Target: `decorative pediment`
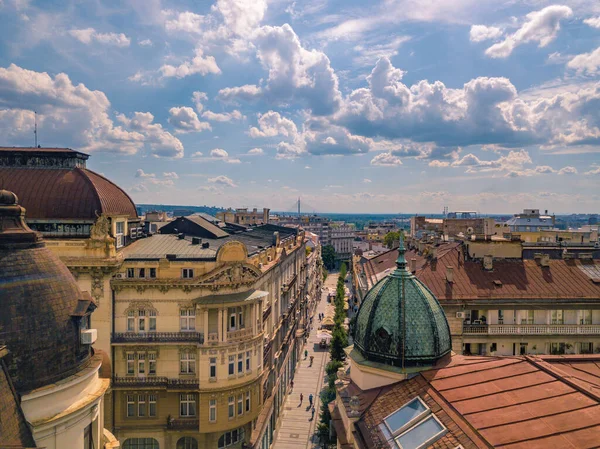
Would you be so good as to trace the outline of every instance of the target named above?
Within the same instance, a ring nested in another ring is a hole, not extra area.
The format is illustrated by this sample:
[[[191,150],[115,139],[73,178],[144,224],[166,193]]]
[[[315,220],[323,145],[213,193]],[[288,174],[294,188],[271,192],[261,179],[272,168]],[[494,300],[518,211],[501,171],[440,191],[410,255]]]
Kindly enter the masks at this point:
[[[252,265],[242,263],[238,263],[218,268],[212,272],[207,274],[204,278],[199,281],[200,286],[209,285],[228,285],[247,284],[252,283],[260,277],[261,273],[257,268]]]

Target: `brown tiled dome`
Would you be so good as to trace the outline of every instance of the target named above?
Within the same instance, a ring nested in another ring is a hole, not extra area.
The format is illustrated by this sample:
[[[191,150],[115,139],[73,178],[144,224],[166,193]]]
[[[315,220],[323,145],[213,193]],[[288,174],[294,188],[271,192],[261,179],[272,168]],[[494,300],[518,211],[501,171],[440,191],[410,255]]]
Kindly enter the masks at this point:
[[[0,167],[0,179],[4,187],[9,189],[17,195],[21,204],[27,211],[27,219],[67,219],[94,220],[101,214],[125,215],[129,218],[137,218],[137,213],[135,205],[131,199],[121,188],[102,176],[90,170],[83,168],[56,168],[46,169],[23,167]]]
[[[7,359],[10,375],[18,391],[23,392],[56,382],[76,373],[90,359],[90,346],[80,345],[78,318],[72,315],[83,295],[68,269],[45,245],[39,234],[28,228],[24,221],[25,210],[16,203],[16,197],[0,192],[0,198],[8,200],[0,203],[0,345],[6,345],[10,353]]]

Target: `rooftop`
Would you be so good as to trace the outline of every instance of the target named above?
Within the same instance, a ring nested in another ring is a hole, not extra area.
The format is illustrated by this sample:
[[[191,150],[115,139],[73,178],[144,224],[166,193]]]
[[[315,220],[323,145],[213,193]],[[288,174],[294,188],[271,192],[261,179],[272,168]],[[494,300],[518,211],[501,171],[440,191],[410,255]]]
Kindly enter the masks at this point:
[[[541,449],[588,448],[597,447],[600,430],[600,398],[598,388],[600,384],[600,355],[581,356],[483,357],[453,356],[431,370],[422,372],[411,379],[388,386],[362,392],[352,383],[340,390],[340,398],[348,388],[348,395],[366,395],[364,411],[357,424],[359,441],[365,448],[389,448],[388,441],[381,425],[384,419],[412,399],[419,397],[448,431],[427,448],[455,448],[460,444],[465,448]],[[345,403],[347,414],[351,410]]]

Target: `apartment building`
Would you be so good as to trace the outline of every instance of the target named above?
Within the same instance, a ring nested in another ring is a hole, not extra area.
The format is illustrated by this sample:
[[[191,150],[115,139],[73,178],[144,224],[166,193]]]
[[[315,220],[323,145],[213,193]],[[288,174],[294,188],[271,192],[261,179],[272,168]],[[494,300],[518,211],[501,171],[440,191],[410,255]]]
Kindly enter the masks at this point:
[[[264,207],[262,211],[258,211],[255,207],[251,212],[246,208],[238,208],[234,210],[232,209],[217,213],[216,218],[224,222],[245,225],[250,225],[269,224],[269,217],[270,209]]]
[[[347,261],[351,259],[353,250],[353,242],[355,237],[356,229],[355,225],[342,222],[335,222],[330,225],[330,243],[333,247],[337,258],[341,261]]]
[[[453,350],[458,353],[488,355],[579,354],[600,352],[600,263],[592,259],[553,259],[543,252],[531,259],[497,257],[482,254],[476,258],[471,257],[464,242],[446,242],[435,245],[413,240],[407,242],[409,249],[406,255],[410,271],[433,292],[443,307],[452,333]],[[353,278],[357,302],[361,302],[368,289],[392,271],[397,252],[392,250],[368,260],[355,257]]]

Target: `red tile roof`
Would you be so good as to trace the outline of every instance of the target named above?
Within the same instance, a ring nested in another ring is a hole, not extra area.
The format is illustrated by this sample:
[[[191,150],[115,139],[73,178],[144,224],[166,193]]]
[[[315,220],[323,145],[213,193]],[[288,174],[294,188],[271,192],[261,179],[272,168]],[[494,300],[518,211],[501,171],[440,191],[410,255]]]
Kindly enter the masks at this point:
[[[456,447],[457,440],[465,447],[494,447],[508,449],[580,449],[598,447],[600,440],[600,383],[600,355],[579,356],[492,357],[479,357],[457,356],[447,359],[436,368],[422,372],[415,378],[385,388],[361,418],[357,426],[365,440],[372,443],[372,447],[385,447],[384,437],[378,427],[385,417],[416,396],[420,396],[448,429],[446,435],[429,447]]]
[[[462,246],[458,243],[444,244],[439,247],[437,260],[425,259],[414,252],[408,252],[406,256],[407,260],[416,257],[419,261],[416,275],[434,294],[440,301],[460,299],[567,299],[600,299],[600,284],[593,282],[593,278],[600,276],[600,262],[593,260],[549,260],[549,267],[543,267],[535,260],[503,259],[494,259],[492,271],[485,271],[480,260],[465,260]],[[446,270],[448,266],[453,267],[453,283],[446,281]]]
[[[102,176],[90,170],[77,168],[69,169],[49,169],[0,167],[0,179],[2,187],[14,192],[19,197],[19,202],[26,210],[27,219],[49,219],[94,220],[102,213],[117,215],[126,215],[130,218],[137,218],[137,213],[135,205],[129,196],[115,184]]]

